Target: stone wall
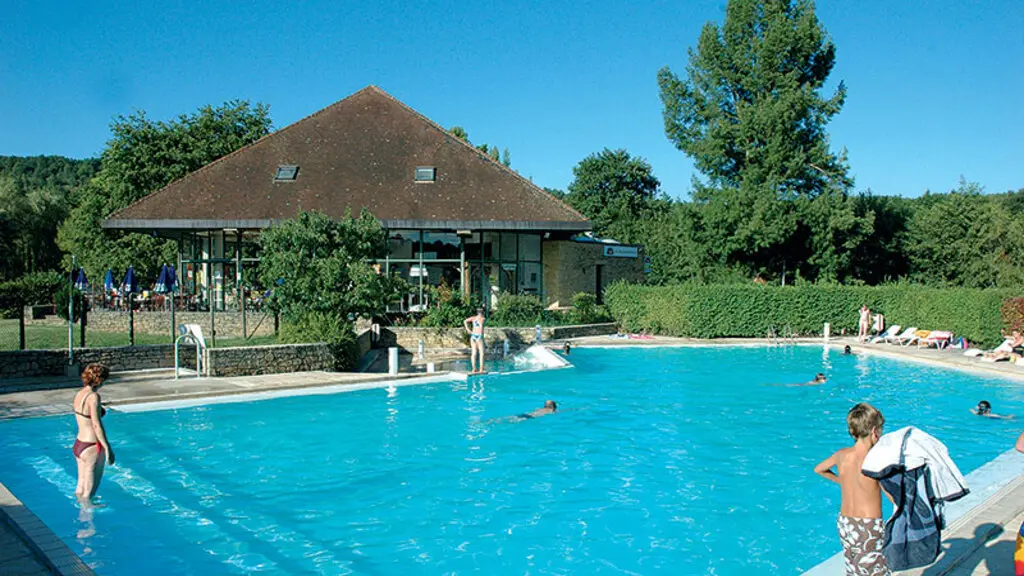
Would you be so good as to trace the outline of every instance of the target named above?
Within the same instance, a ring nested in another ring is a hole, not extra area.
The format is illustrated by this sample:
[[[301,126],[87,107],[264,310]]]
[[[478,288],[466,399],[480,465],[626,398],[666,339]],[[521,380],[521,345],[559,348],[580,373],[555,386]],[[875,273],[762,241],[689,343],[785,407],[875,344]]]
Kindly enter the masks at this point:
[[[166,368],[174,368],[174,345],[166,345],[112,347],[104,348],[83,348],[74,350],[75,365],[84,366],[90,363],[102,363],[113,371],[127,371]],[[28,350],[26,351],[8,351],[0,352],[0,379],[64,375],[68,362],[67,350]],[[195,366],[195,348],[183,345],[180,350],[182,367]]]
[[[216,348],[206,350],[209,374],[214,377],[270,374],[305,371],[332,370],[335,365],[335,359],[326,344],[293,344],[264,346]]]
[[[134,311],[134,329],[136,334],[171,335],[171,319],[169,311]],[[128,333],[129,317],[127,312],[104,310],[93,310],[88,313],[87,324],[89,330],[107,332]],[[242,337],[242,314],[237,311],[215,312],[214,324],[219,337]],[[249,336],[265,336],[274,334],[274,319],[272,315],[252,312],[246,314],[246,330]],[[175,324],[197,324],[201,326],[206,338],[210,338],[210,312],[175,312]],[[30,320],[26,317],[26,324],[66,325],[66,321],[56,316],[48,316],[42,319]]]
[[[549,305],[564,306],[571,306],[572,295],[581,292],[596,293],[598,286],[597,272],[600,265],[600,285],[602,290],[618,280],[637,282],[643,281],[644,257],[643,247],[639,247],[639,255],[635,258],[611,257],[604,256],[603,251],[608,245],[600,243],[565,241],[549,241],[543,243],[543,274],[544,290],[547,295]]]
[[[380,347],[398,346],[408,353],[417,353],[419,341],[423,340],[425,349],[456,348],[468,348],[469,336],[464,329],[456,328],[439,329],[435,328],[391,327],[381,329],[381,339],[376,345]],[[542,340],[566,339],[597,335],[614,334],[618,331],[614,323],[571,326],[541,327]],[[513,348],[535,344],[536,327],[520,328],[485,327],[485,340],[489,346],[508,338]]]

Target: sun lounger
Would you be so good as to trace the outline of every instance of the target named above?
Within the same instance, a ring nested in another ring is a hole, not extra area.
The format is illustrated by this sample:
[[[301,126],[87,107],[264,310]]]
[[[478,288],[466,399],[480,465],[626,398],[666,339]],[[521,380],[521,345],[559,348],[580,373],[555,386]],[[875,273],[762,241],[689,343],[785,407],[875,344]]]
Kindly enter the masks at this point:
[[[916,343],[922,339],[926,339],[930,335],[931,331],[927,330],[917,330],[910,338],[905,341],[900,342],[904,346],[909,346]]]
[[[869,343],[875,344],[877,343],[888,342],[899,334],[901,327],[900,325],[890,325],[883,333],[869,340]]]
[[[919,348],[924,347],[929,347],[934,346],[939,349],[943,349],[950,345],[953,337],[953,333],[948,331],[931,331],[926,338],[920,339],[918,341]]]
[[[916,327],[910,327],[898,335],[893,338],[885,340],[890,343],[903,345],[907,342],[914,338],[915,334],[919,329]]]

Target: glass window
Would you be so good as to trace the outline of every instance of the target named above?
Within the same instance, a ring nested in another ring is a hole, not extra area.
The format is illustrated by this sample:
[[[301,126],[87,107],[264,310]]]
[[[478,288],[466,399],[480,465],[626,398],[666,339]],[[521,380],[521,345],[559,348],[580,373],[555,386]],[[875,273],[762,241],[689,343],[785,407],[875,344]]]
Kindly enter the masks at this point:
[[[534,234],[520,234],[518,237],[518,260],[523,261],[541,261],[541,236]]]
[[[504,261],[509,261],[513,262],[516,260],[517,248],[517,233],[501,233],[501,259]]]
[[[459,264],[455,263],[448,263],[446,264],[435,264],[425,265],[426,273],[424,280],[425,284],[433,286],[446,286],[455,291],[461,290],[461,281],[459,271]]]
[[[457,234],[453,233],[431,232],[423,232],[422,254],[423,260],[459,260],[461,256],[461,239]]]
[[[483,258],[486,260],[497,260],[499,256],[499,233],[495,232],[484,232],[482,245]]]
[[[481,260],[481,237],[480,233],[476,232],[467,237],[465,240],[466,261],[474,262]]]
[[[388,232],[388,241],[389,257],[394,260],[397,259],[418,259],[417,251],[420,235],[419,230],[393,230]]]
[[[539,295],[541,276],[542,272],[540,263],[532,262],[522,262],[519,264],[518,285],[520,293],[525,293]]]
[[[500,291],[504,294],[513,294],[517,293],[517,264],[515,263],[503,262],[500,267]]]

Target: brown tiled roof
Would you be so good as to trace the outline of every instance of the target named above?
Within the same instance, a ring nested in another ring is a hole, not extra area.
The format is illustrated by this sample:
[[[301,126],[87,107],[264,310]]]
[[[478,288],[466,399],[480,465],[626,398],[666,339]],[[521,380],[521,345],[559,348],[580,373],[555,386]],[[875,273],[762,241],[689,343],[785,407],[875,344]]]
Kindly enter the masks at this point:
[[[261,228],[305,210],[317,210],[337,218],[365,207],[389,228],[411,227],[505,229],[588,230],[591,226],[584,216],[524,178],[469,145],[375,86],[370,86],[322,110],[203,167],[111,215],[104,227],[141,230],[240,228]],[[275,183],[274,177],[279,165],[298,165],[296,181]],[[436,166],[435,183],[416,183],[413,176],[417,166]]]

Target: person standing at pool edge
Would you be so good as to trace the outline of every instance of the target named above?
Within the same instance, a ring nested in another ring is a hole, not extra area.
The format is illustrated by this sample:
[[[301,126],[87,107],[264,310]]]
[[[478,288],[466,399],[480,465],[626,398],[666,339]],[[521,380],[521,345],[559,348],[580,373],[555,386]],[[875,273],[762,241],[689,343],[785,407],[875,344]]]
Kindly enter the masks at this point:
[[[114,453],[110,446],[101,420],[106,410],[102,407],[98,390],[109,376],[109,368],[100,364],[89,364],[83,371],[81,378],[84,387],[74,396],[73,409],[78,429],[73,451],[78,467],[78,481],[75,494],[83,506],[88,505],[95,494],[101,480],[104,469],[104,457],[107,464],[114,464],[115,458]]]
[[[841,509],[837,522],[840,539],[844,549],[845,571],[846,575],[867,576],[888,576],[890,572],[883,552],[884,526],[882,518],[881,494],[882,490],[877,480],[865,476],[861,471],[865,457],[881,436],[884,423],[882,413],[868,403],[859,403],[850,410],[847,417],[848,431],[856,442],[852,447],[841,449],[815,467],[815,473],[841,485]],[[831,471],[834,466],[838,474]]]
[[[867,338],[870,326],[871,311],[865,303],[860,310],[859,328],[858,341],[863,341]]]
[[[468,318],[464,320],[464,327],[470,335],[472,374],[479,374],[484,373],[484,326],[486,321],[483,308],[477,308],[476,315]],[[479,370],[477,367],[477,357],[479,354]]]

